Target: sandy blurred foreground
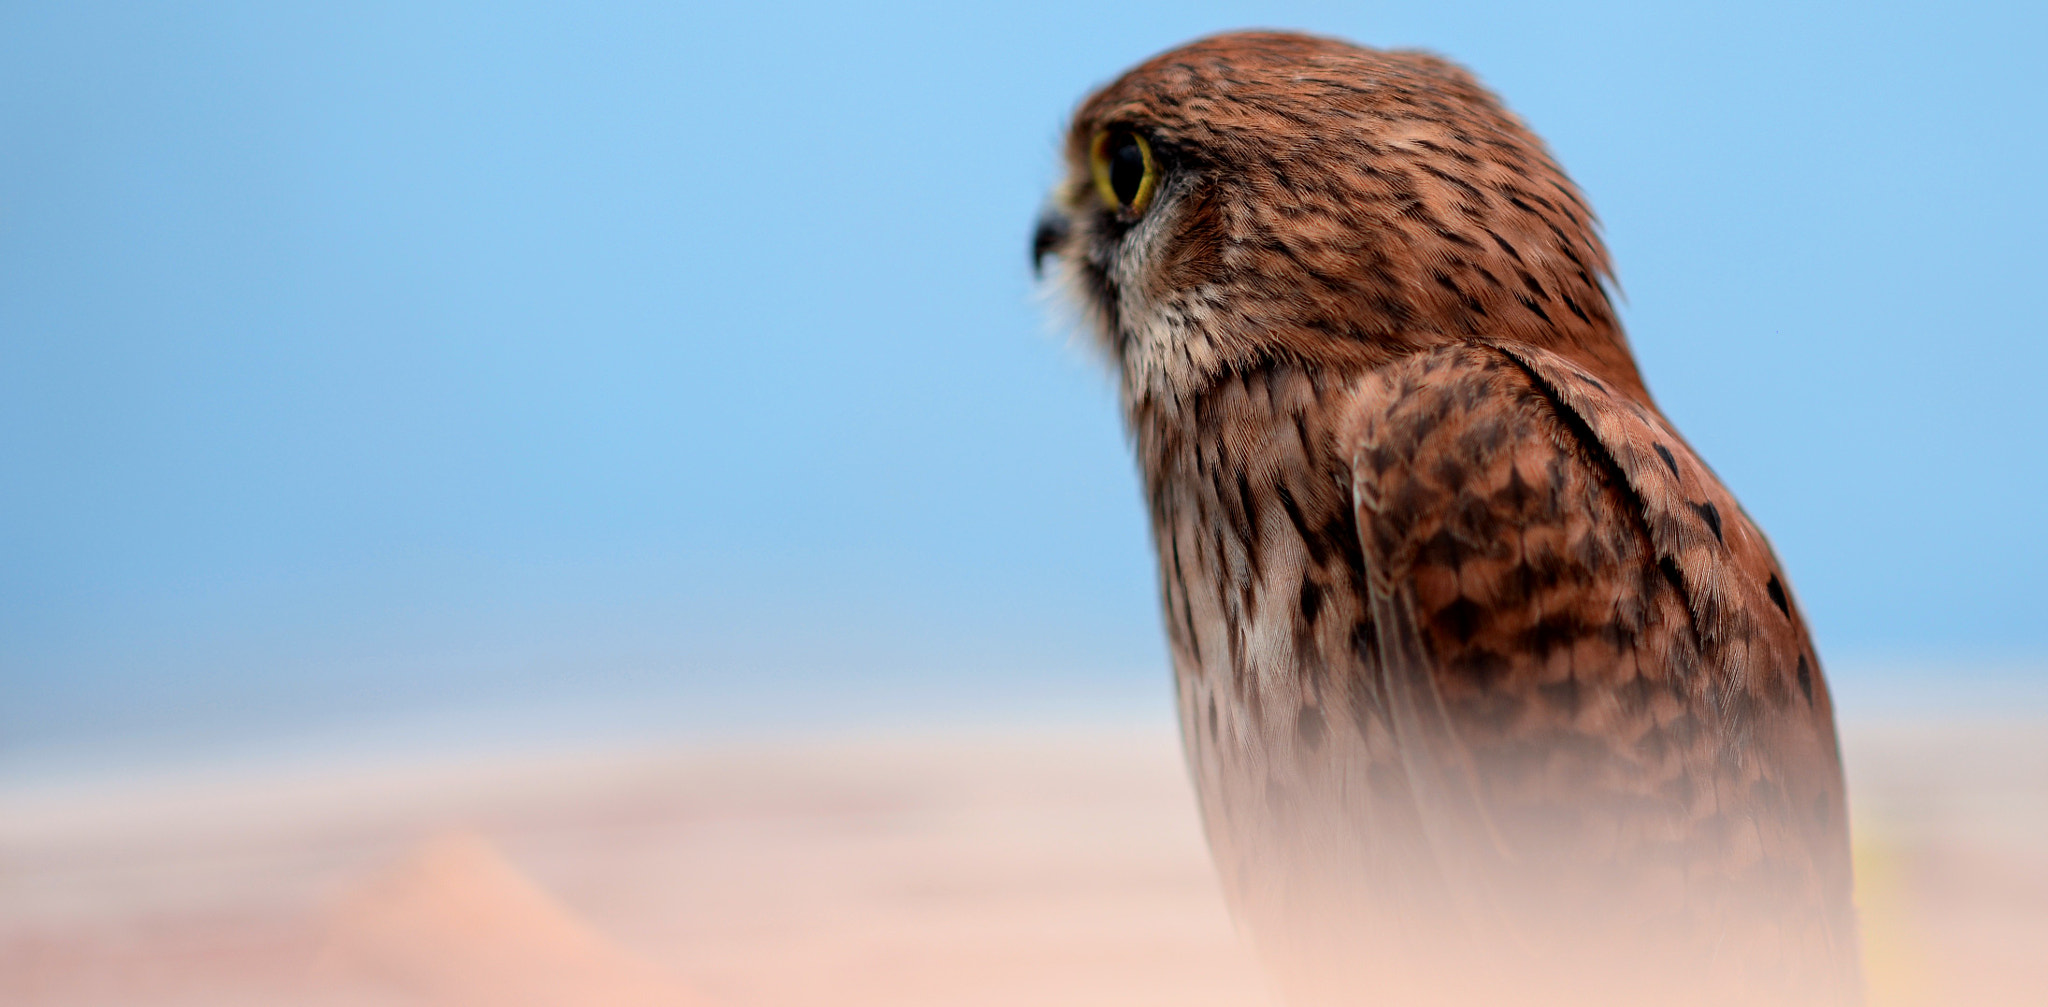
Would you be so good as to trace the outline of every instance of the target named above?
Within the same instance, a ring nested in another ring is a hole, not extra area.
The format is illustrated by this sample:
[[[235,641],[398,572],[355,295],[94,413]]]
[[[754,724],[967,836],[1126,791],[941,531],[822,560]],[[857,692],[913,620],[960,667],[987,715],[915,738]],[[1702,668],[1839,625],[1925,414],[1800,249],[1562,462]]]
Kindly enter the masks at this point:
[[[96,784],[0,785],[0,1003],[11,1005],[730,1005],[1264,1005],[1263,985],[1229,925],[1208,865],[1173,735],[1164,729],[1103,729],[723,746],[688,750],[492,758],[337,770],[241,770]],[[2048,723],[1853,724],[1847,733],[1874,1004],[2048,1003]]]

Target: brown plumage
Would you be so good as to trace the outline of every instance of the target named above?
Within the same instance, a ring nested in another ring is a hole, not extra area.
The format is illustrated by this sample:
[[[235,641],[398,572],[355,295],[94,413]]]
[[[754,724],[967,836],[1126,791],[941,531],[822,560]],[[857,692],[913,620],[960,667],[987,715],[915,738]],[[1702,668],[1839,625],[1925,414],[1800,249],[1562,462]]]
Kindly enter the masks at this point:
[[[1453,1002],[1464,996],[1630,1003],[1853,1002],[1858,992],[1844,797],[1827,686],[1785,577],[1762,534],[1650,401],[1605,291],[1609,265],[1589,207],[1540,142],[1465,71],[1436,57],[1287,34],[1244,33],[1201,40],[1143,63],[1083,103],[1065,148],[1070,169],[1035,239],[1115,360],[1148,497],[1184,733],[1210,840],[1233,906],[1293,996],[1311,1002]]]

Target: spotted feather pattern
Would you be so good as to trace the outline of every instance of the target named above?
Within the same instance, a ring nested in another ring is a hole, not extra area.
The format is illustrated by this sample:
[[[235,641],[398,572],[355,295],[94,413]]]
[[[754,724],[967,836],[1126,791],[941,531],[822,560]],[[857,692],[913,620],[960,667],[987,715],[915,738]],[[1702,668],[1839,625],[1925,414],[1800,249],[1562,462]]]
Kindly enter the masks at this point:
[[[1768,545],[1724,488],[1661,418],[1559,356],[1521,345],[1476,342],[1422,354],[1360,383],[1348,441],[1376,635],[1369,654],[1432,851],[1469,926],[1514,929],[1574,901],[1623,927],[1668,927],[1695,946],[1717,947],[1715,963],[1744,992],[1853,986],[1855,955],[1843,791],[1828,696],[1811,646]]]

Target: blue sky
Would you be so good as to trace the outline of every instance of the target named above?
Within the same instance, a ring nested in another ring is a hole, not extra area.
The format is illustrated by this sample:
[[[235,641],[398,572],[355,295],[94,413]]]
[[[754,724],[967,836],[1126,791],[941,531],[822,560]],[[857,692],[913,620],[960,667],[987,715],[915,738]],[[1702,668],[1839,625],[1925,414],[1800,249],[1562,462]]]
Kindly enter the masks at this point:
[[[0,482],[0,756],[44,746],[287,734],[430,710],[617,708],[685,730],[737,720],[1155,707],[1167,697],[1143,519],[1107,377],[1052,321],[1030,284],[1025,246],[1064,117],[1086,91],[1146,55],[1207,31],[1268,24],[1438,51],[1472,66],[1544,135],[1601,212],[1626,296],[1625,317],[1654,393],[1776,540],[1848,700],[1880,667],[1962,678],[2048,668],[2043,372],[2048,369],[2048,186],[2048,22],[2038,5],[1973,4],[1033,4],[1026,7],[631,4],[74,4],[0,10]]]

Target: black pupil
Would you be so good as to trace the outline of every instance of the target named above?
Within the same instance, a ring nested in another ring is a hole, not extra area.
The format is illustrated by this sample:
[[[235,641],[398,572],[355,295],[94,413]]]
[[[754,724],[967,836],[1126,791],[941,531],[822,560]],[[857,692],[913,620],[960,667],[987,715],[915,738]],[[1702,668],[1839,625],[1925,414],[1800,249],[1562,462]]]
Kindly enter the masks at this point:
[[[1108,161],[1110,186],[1122,206],[1129,207],[1136,198],[1145,174],[1144,156],[1134,136],[1127,133],[1112,135],[1109,147]]]

